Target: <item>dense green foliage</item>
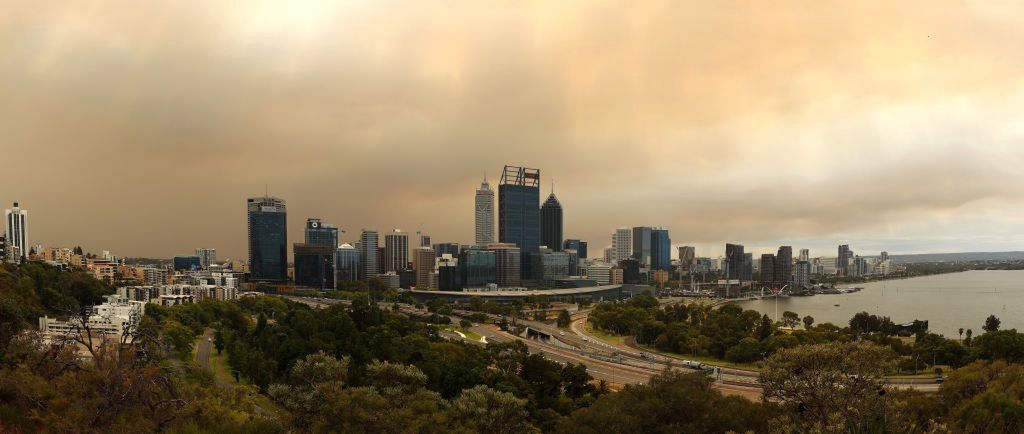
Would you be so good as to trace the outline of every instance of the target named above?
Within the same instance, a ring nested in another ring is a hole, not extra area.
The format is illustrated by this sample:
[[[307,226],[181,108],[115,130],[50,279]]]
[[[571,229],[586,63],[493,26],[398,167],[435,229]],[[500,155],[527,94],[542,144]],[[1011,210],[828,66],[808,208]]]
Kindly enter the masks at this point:
[[[0,342],[6,342],[17,332],[33,324],[43,315],[67,315],[78,312],[81,306],[96,304],[103,301],[103,295],[114,292],[110,287],[84,273],[78,272],[64,272],[57,268],[41,263],[30,262],[20,266],[8,264],[0,264]]]
[[[580,365],[561,365],[529,351],[521,341],[481,346],[442,339],[435,325],[381,307],[364,292],[356,292],[352,305],[317,309],[271,297],[246,298],[232,302],[209,301],[166,308],[149,305],[134,345],[102,347],[87,361],[76,356],[75,346],[41,348],[31,335],[10,339],[30,326],[37,312],[60,314],[97,301],[109,289],[85,275],[66,273],[37,264],[3,268],[0,280],[6,336],[0,356],[0,432],[182,432],[259,433],[263,432],[486,433],[573,432],[591,433],[766,432],[1024,432],[1024,334],[996,327],[962,342],[919,331],[914,345],[903,345],[887,319],[861,313],[843,328],[788,313],[778,325],[762,315],[728,305],[719,308],[672,306],[662,308],[650,297],[598,305],[592,317],[604,330],[641,335],[647,345],[674,345],[681,352],[696,350],[736,361],[762,359],[763,403],[720,394],[706,375],[667,372],[612,394]],[[882,389],[882,377],[912,358],[955,367],[936,394]],[[194,340],[208,329],[232,368],[255,388],[226,384],[191,362]],[[446,318],[451,306],[436,304],[433,315]]]

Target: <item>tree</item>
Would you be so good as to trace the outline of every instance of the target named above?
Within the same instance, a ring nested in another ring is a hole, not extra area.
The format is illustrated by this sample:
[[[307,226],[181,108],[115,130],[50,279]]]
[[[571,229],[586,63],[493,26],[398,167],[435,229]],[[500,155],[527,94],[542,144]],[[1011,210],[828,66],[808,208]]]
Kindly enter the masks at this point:
[[[1014,329],[1008,330],[999,330],[988,332],[974,339],[973,345],[979,356],[984,359],[994,360],[999,359],[1011,362],[1024,362],[1024,334],[1019,333]]]
[[[966,332],[966,336],[965,343],[968,347],[972,345],[972,335],[973,333],[971,329],[967,329]]]
[[[865,341],[851,343],[830,343],[804,346],[778,351],[765,361],[760,375],[764,402],[780,402],[788,414],[781,423],[799,427],[797,431],[822,431],[867,432],[902,431],[908,421],[901,419],[897,409],[901,407],[889,397],[883,387],[884,376],[894,369],[894,355],[890,349]]]
[[[995,315],[990,315],[986,320],[983,329],[986,333],[994,332],[999,330],[1001,322]]]
[[[571,322],[571,318],[568,311],[566,309],[562,309],[559,313],[557,320],[557,327],[565,328],[569,326]]]
[[[758,331],[758,339],[763,340],[774,334],[774,325],[770,318],[765,314],[761,319],[760,325]]]
[[[589,407],[575,411],[558,426],[557,432],[591,434],[620,433],[625,434],[699,432],[767,432],[769,420],[776,410],[775,404],[759,404],[737,396],[725,396],[711,387],[712,380],[702,373],[685,374],[675,371],[667,371],[651,378],[649,383],[642,385],[628,385],[620,392],[602,397]]]
[[[992,362],[978,361],[952,372],[943,384],[939,395],[943,405],[949,409],[948,421],[958,432],[1024,432],[1024,404],[1020,399],[1020,391],[1024,389],[1024,366],[998,361]]]
[[[725,354],[725,359],[730,362],[745,363],[752,362],[759,359],[762,353],[762,348],[759,341],[751,337],[747,337],[740,340],[737,344],[729,349]]]
[[[796,327],[800,322],[800,318],[798,314],[794,312],[790,311],[785,311],[782,315],[782,320],[783,324],[787,327],[792,328]]]
[[[813,326],[814,322],[815,321],[813,317],[809,315],[805,316],[803,319],[804,328],[808,330]]]
[[[506,434],[540,432],[528,423],[527,418],[526,401],[508,393],[496,391],[485,386],[479,385],[470,389],[466,389],[452,403],[450,411],[454,423],[461,428],[470,432]]]

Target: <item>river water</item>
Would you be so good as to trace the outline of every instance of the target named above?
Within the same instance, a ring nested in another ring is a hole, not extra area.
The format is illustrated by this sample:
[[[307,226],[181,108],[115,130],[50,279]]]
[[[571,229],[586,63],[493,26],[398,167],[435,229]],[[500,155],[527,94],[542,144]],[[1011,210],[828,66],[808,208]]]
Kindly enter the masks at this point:
[[[1000,271],[972,271],[890,281],[839,285],[862,287],[862,291],[850,294],[779,298],[778,303],[779,317],[786,310],[813,317],[816,324],[828,322],[844,327],[854,314],[863,311],[882,316],[888,316],[896,323],[910,322],[915,319],[928,320],[930,331],[957,339],[959,328],[972,329],[974,336],[981,334],[985,318],[994,313],[1002,322],[1002,328],[1024,330],[1024,271]],[[738,301],[743,308],[756,310],[775,318],[776,299]]]

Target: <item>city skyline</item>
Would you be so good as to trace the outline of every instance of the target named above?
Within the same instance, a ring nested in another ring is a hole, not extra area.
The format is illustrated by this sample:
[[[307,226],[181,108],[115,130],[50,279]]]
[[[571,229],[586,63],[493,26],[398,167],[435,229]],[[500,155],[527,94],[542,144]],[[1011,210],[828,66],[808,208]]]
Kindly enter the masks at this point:
[[[656,224],[669,229],[674,247],[693,244],[700,256],[718,256],[725,242],[743,243],[751,253],[773,252],[780,244],[812,249],[812,256],[831,256],[837,244],[849,244],[860,252],[908,253],[1024,250],[1024,132],[1016,118],[1024,105],[1022,12],[993,2],[959,3],[938,9],[928,2],[833,4],[765,10],[755,5],[680,3],[616,6],[600,2],[578,5],[539,4],[527,9],[464,4],[455,18],[436,5],[393,6],[266,3],[241,10],[220,5],[14,2],[1,19],[0,140],[11,160],[8,177],[27,181],[1,192],[0,203],[18,202],[31,211],[31,244],[74,245],[131,256],[168,257],[208,245],[223,258],[245,258],[245,226],[237,210],[242,200],[266,192],[289,201],[288,240],[302,240],[301,219],[317,216],[346,230],[344,241],[353,241],[360,228],[422,227],[436,242],[473,240],[473,194],[482,172],[495,173],[506,163],[535,167],[559,181],[558,199],[566,209],[564,236],[588,241],[593,251],[603,251],[616,227]]]

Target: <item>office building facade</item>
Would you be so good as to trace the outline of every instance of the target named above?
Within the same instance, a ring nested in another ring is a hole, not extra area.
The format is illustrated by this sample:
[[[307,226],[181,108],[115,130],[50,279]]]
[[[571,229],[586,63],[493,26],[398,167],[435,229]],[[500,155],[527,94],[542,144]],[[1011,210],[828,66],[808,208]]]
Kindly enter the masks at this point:
[[[487,246],[487,250],[495,252],[495,278],[497,286],[502,287],[519,287],[521,284],[522,269],[521,265],[522,257],[522,253],[520,248],[514,244],[508,243],[494,243]]]
[[[628,259],[632,256],[633,249],[632,232],[630,228],[618,228],[613,235],[613,241],[612,245],[613,253],[612,261],[615,263]]]
[[[789,284],[792,280],[793,259],[791,246],[781,246],[778,250],[775,260],[775,271],[774,276],[775,282],[781,285]]]
[[[762,254],[760,260],[759,266],[760,270],[760,283],[771,285],[775,283],[775,255],[771,254]]]
[[[479,246],[484,246],[495,242],[494,231],[494,193],[485,177],[480,187],[476,190],[475,201],[475,244]]]
[[[587,249],[588,245],[587,242],[576,239],[567,239],[563,241],[563,250],[576,250],[579,259],[588,259],[588,254]]]
[[[360,258],[361,264],[360,269],[361,273],[360,278],[366,280],[381,274],[380,262],[378,261],[379,239],[377,231],[372,229],[363,229],[360,236]]]
[[[552,192],[543,204],[540,211],[541,229],[541,244],[554,251],[560,251],[563,247],[563,209],[553,192]]]
[[[29,245],[27,239],[27,210],[21,209],[18,202],[14,202],[12,208],[5,210],[5,230],[7,247],[6,255],[9,262],[21,262],[29,256]]]
[[[194,255],[200,258],[200,264],[201,268],[205,270],[210,268],[216,261],[216,250],[212,248],[197,248]]]
[[[385,247],[384,272],[392,272],[399,273],[408,267],[409,259],[409,238],[407,233],[403,232],[399,229],[396,229],[385,235]]]
[[[496,269],[496,255],[495,251],[485,250],[477,248],[464,250],[459,256],[459,264],[462,275],[462,282],[465,287],[470,288],[482,288],[489,284],[497,284]]]
[[[355,281],[360,279],[360,252],[353,245],[345,243],[338,247],[335,255],[336,281]]]
[[[202,269],[201,263],[201,259],[199,256],[187,255],[188,256],[183,255],[181,256],[175,256],[172,261],[174,270],[179,271],[185,270],[188,271],[193,271]]]
[[[339,245],[339,233],[338,228],[330,224],[324,223],[318,218],[309,218],[306,223],[305,230],[305,244],[328,247],[335,250]]]
[[[327,290],[335,290],[335,252],[338,248],[322,245],[314,245],[297,242],[294,246],[294,269],[295,282],[297,286]]]
[[[671,268],[671,240],[667,229],[659,228],[654,228],[650,230],[651,236],[650,249],[651,253],[649,266],[651,269],[669,271]]]
[[[651,263],[651,241],[652,227],[632,227],[632,244],[631,257],[638,260],[641,267],[649,267]]]
[[[435,273],[436,263],[436,257],[433,248],[421,247],[415,250],[414,263],[414,268],[416,272],[416,288],[422,290],[431,289],[431,274]]]
[[[541,244],[540,229],[540,210],[539,193],[540,173],[537,169],[509,166],[505,166],[499,188],[499,243],[514,244],[519,248],[522,255],[527,258],[530,253],[537,252]],[[520,259],[522,277],[529,276],[529,260]]]
[[[287,240],[287,218],[286,205],[283,199],[266,196],[265,197],[249,198],[247,202],[248,214],[248,232],[250,280],[277,283],[284,283],[288,281]]]
[[[836,266],[837,274],[842,275],[846,275],[851,262],[850,262],[853,257],[853,252],[850,250],[849,245],[840,245],[838,248],[838,255],[836,259]]]

